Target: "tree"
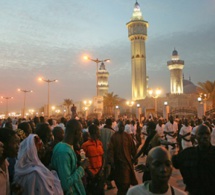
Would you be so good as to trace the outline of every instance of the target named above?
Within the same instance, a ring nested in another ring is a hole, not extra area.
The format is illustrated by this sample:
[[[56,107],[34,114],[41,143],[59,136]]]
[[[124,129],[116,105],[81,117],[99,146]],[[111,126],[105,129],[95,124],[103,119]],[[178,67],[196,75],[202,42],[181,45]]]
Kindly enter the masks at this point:
[[[205,82],[199,82],[198,84],[199,86],[197,88],[198,92],[204,94],[206,94],[207,100],[212,102],[212,107],[215,108],[215,81],[211,82],[213,81],[208,81],[208,80]]]
[[[118,95],[114,95],[112,91],[111,93],[106,93],[103,100],[104,110],[106,113],[111,115],[114,114],[114,108],[117,104],[118,106],[120,102],[120,97],[119,99]]]
[[[71,99],[64,99],[63,105],[67,108],[67,114],[71,113],[70,112],[70,108],[73,103],[73,100]]]

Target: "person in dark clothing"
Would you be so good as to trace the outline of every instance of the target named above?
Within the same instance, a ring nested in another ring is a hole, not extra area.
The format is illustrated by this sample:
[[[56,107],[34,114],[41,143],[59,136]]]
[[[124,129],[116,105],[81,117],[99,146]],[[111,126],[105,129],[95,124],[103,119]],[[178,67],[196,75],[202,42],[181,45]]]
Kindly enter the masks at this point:
[[[36,130],[36,134],[39,136],[43,143],[44,149],[38,152],[39,157],[42,163],[47,167],[49,167],[49,165],[51,162],[52,149],[53,149],[51,145],[52,141],[53,141],[51,127],[46,123],[41,123],[37,125]]]
[[[77,108],[74,104],[73,104],[71,108],[72,116],[72,118],[75,118],[77,114],[76,112]]]
[[[113,169],[113,178],[117,187],[118,191],[117,190],[117,195],[125,195],[129,189],[130,185],[136,185],[138,184],[134,170],[132,161],[134,157],[136,154],[136,148],[134,143],[130,135],[125,132],[124,131],[125,126],[123,122],[121,120],[118,125],[119,130],[111,136],[109,145],[108,150],[108,159]]]
[[[22,129],[24,132],[26,136],[26,137],[30,134],[32,133],[32,129],[29,123],[30,122],[23,122],[18,125],[18,129]]]
[[[215,181],[215,146],[212,146],[210,142],[211,137],[211,133],[209,128],[205,125],[200,125],[197,129],[196,134],[196,138],[198,142],[198,146],[192,147],[187,148],[179,153],[179,154],[172,157],[173,166],[177,169],[179,169],[183,178],[183,180],[186,186],[186,190],[192,195],[210,195],[215,194],[215,187],[214,189]]]
[[[141,127],[139,122],[137,122],[136,132],[136,136],[137,146],[136,144],[137,150],[141,144],[141,131],[142,127]]]
[[[153,148],[157,146],[164,145],[169,145],[173,144],[161,138],[158,133],[157,133],[155,129],[156,129],[156,123],[152,121],[149,121],[147,124],[147,133],[148,135],[146,140],[144,144],[140,150],[137,154],[134,159],[134,162],[137,161],[138,157],[142,155],[144,156],[149,154],[147,153]],[[144,164],[140,164],[135,167],[135,170],[139,172],[144,172],[142,179],[143,182],[151,179],[150,173],[148,169],[145,169],[145,165]]]
[[[105,183],[107,184],[107,189],[109,190],[113,188],[115,188],[114,187],[111,182],[109,176],[111,171],[111,167],[109,163],[108,165],[108,157],[107,150],[108,152],[108,147],[111,137],[115,132],[112,127],[112,121],[109,117],[107,120],[106,118],[105,126],[101,129],[100,130],[100,139],[103,145],[104,153],[104,157],[105,161],[104,170]]]

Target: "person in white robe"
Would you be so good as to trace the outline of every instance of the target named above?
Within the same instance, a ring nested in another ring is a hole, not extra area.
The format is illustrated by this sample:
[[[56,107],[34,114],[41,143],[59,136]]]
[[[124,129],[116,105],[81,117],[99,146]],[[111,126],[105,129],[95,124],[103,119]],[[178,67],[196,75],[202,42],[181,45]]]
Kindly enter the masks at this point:
[[[43,146],[42,142],[39,137],[35,134],[30,134],[20,145],[17,161],[15,165],[15,170],[14,181],[22,186],[24,190],[23,195],[37,195],[41,194],[48,195],[63,195],[63,191],[62,190],[60,181],[55,171],[51,171],[44,166],[40,160],[38,156],[38,152]]]

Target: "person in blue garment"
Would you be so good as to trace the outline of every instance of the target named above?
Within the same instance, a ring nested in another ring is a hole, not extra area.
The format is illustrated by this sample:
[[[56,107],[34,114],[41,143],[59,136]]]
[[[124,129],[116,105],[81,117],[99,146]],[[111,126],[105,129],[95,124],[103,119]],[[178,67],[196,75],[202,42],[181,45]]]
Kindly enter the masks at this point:
[[[54,148],[51,163],[51,167],[55,170],[57,171],[65,195],[84,195],[86,194],[84,186],[81,178],[83,177],[85,173],[85,169],[88,167],[89,163],[88,159],[86,159],[80,162],[80,166],[77,165],[78,162],[76,154],[74,150],[74,146],[78,144],[81,139],[82,133],[82,127],[80,122],[75,119],[71,119],[66,125],[65,135],[63,141],[57,144]]]

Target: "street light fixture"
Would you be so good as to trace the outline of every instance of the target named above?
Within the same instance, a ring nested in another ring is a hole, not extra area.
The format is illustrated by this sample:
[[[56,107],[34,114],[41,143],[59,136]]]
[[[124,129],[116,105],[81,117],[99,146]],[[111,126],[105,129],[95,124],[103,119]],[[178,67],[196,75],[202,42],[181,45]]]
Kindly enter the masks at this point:
[[[205,115],[207,108],[207,101],[209,97],[207,94],[201,93],[200,93],[198,98],[197,99],[198,103],[199,101],[198,112],[198,117],[203,117],[201,116]]]
[[[110,59],[99,60],[98,58],[96,59],[92,59],[88,56],[84,56],[84,60],[88,60],[92,61],[96,63],[96,94],[98,97],[98,65],[101,61],[101,63],[106,62],[110,62]]]
[[[166,119],[168,119],[169,114],[170,110],[170,108],[167,101],[164,101],[163,113],[163,117]]]
[[[22,116],[25,117],[26,101],[26,93],[30,93],[34,91],[33,90],[19,89],[16,90],[19,92],[23,92],[24,94],[24,102],[23,107]]]
[[[155,111],[156,116],[157,114],[157,99],[161,93],[161,89],[159,88],[157,88],[154,90],[150,88],[148,90],[149,95],[153,98],[154,98],[155,102],[155,109],[154,107]]]
[[[50,83],[54,82],[58,82],[58,80],[56,79],[51,80],[49,79],[40,78],[37,80],[42,81],[43,81],[47,83],[48,85],[48,96],[47,100],[48,98],[47,102],[48,100],[47,105],[47,116],[50,117],[50,111],[49,113],[50,103]]]
[[[203,98],[199,97],[197,99],[199,103],[202,103],[202,99]]]
[[[120,114],[120,112],[119,105],[116,105],[115,107],[115,111],[114,116],[115,114],[115,120],[117,120]]]
[[[133,101],[127,101],[126,104],[130,107],[131,117],[132,119],[132,108],[135,102]]]
[[[87,119],[89,107],[91,106],[92,102],[91,100],[84,100],[83,103],[84,105],[85,117]]]
[[[142,111],[141,105],[139,103],[136,105],[137,109],[137,118],[140,122],[141,121],[141,117]]]
[[[130,107],[132,107],[133,106],[135,102],[133,101],[127,101],[126,104]]]
[[[8,116],[8,101],[9,99],[13,99],[13,97],[9,96],[1,96],[1,99],[6,99],[6,114],[5,115],[7,119]]]

